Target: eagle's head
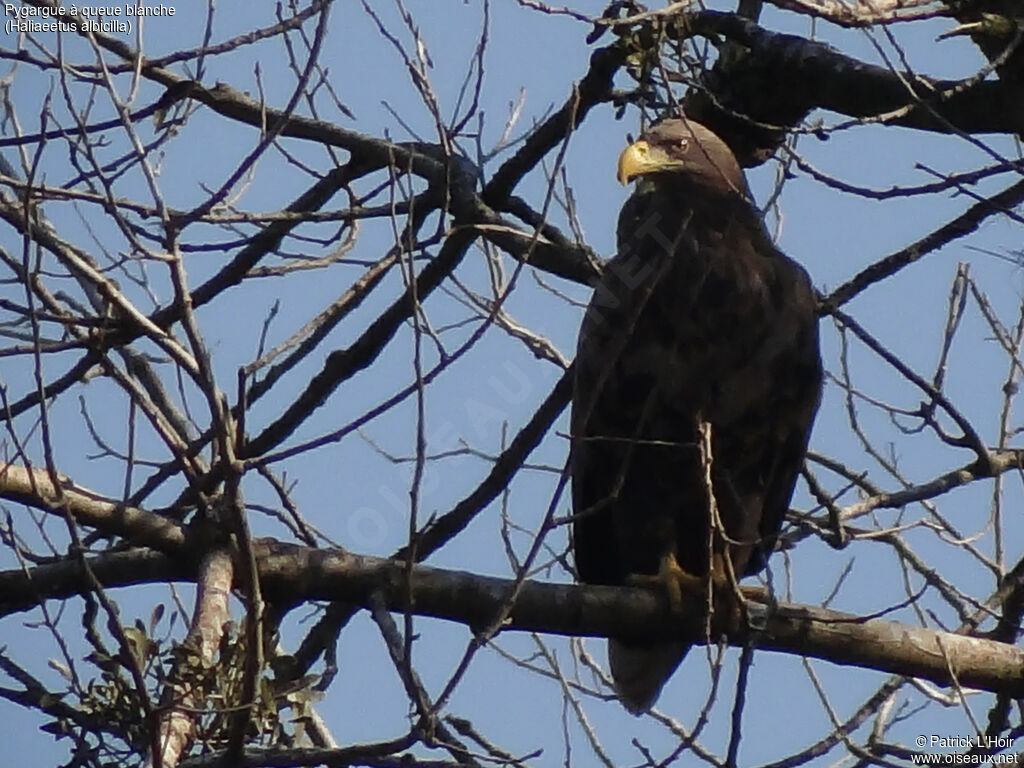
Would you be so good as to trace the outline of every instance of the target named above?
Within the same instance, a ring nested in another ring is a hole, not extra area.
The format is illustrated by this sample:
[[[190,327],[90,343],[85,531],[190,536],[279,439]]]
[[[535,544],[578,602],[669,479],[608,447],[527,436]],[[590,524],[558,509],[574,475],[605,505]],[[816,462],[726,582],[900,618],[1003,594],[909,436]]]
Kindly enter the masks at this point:
[[[621,154],[618,161],[618,180],[624,185],[636,178],[651,177],[656,182],[660,179],[687,182],[717,193],[735,193],[749,198],[747,186],[741,169],[728,145],[708,128],[694,121],[675,118],[666,120],[651,127],[635,142],[629,145]]]

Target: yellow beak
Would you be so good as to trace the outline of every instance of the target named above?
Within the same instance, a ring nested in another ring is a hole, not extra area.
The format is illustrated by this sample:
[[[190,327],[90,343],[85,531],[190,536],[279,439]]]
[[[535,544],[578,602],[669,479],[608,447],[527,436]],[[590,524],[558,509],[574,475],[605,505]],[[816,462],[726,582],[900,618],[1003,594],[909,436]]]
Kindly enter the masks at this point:
[[[617,179],[622,185],[627,185],[630,180],[649,171],[651,167],[651,148],[647,141],[639,140],[626,147],[618,158],[617,173]]]
[[[685,167],[685,162],[680,158],[672,156],[661,147],[653,146],[647,141],[641,139],[628,146],[621,154],[618,161],[618,170],[617,175],[619,182],[625,185],[634,178],[648,174],[678,170]]]

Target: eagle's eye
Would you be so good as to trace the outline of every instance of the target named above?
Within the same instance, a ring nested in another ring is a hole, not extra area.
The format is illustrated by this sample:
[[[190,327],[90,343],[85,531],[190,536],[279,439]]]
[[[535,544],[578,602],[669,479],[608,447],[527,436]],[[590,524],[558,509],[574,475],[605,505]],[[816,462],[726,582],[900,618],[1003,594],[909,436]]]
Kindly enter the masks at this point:
[[[689,146],[689,138],[683,138],[678,141],[678,147],[679,151],[684,153],[688,150]]]

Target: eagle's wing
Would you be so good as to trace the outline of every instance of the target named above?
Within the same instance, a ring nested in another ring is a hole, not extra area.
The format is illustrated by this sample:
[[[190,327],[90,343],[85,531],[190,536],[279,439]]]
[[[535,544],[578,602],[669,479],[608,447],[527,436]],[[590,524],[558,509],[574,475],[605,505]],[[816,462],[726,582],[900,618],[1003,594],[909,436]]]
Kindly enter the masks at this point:
[[[642,443],[655,437],[650,417],[659,418],[666,438],[674,440],[682,437],[674,427],[685,415],[667,416],[668,404],[652,400],[659,397],[659,382],[672,362],[672,337],[653,330],[668,328],[656,289],[670,265],[663,259],[638,263],[636,253],[624,248],[607,265],[585,315],[578,342],[571,423],[571,464],[574,512],[573,542],[578,579],[589,584],[623,585],[632,574],[655,574],[664,549],[661,543],[675,538],[675,525],[663,516],[683,502],[673,473],[681,469],[676,452]],[[635,715],[648,710],[690,647],[688,643],[676,641],[637,644],[610,638],[608,644],[609,667],[620,701]],[[630,202],[620,216],[620,232],[627,231],[637,200]],[[665,498],[675,496],[675,503],[665,505]]]
[[[820,357],[815,294],[809,278],[803,268],[779,253],[776,257],[778,279],[786,285],[780,294],[786,297],[780,310],[788,315],[788,321],[780,323],[788,338],[776,361],[777,370],[771,374],[773,389],[765,405],[772,415],[773,429],[765,438],[761,474],[765,479],[761,515],[758,527],[759,540],[744,568],[743,576],[761,572],[774,548],[779,532],[789,508],[794,488],[803,463],[814,418],[820,403],[823,371]]]

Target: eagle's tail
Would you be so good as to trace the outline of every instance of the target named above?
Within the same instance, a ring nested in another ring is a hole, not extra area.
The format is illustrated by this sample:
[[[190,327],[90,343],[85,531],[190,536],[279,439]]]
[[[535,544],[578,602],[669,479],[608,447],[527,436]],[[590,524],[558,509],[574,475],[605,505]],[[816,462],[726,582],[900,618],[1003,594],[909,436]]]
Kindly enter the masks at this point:
[[[634,715],[639,715],[649,710],[659,696],[662,688],[686,654],[690,645],[683,642],[671,642],[648,644],[628,644],[615,639],[609,639],[608,644],[609,663],[616,692],[626,709]]]

